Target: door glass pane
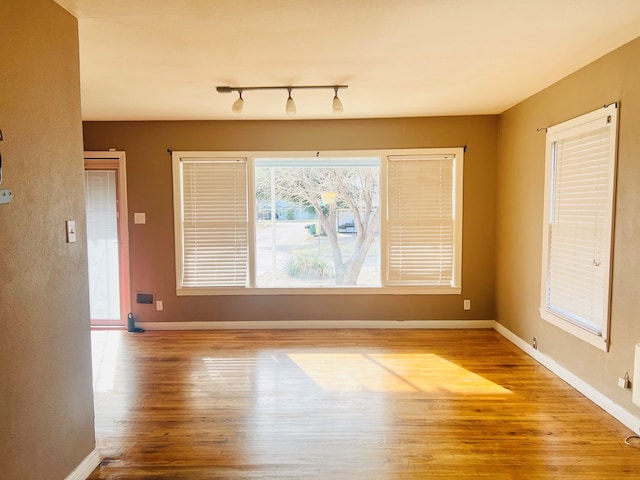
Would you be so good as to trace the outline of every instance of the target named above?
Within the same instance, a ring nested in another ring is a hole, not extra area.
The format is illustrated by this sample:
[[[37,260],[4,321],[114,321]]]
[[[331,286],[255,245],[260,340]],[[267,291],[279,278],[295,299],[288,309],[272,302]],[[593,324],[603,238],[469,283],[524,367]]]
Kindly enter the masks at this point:
[[[92,320],[120,320],[118,240],[116,198],[116,172],[112,170],[91,170],[85,172],[88,255],[89,268],[90,308]]]

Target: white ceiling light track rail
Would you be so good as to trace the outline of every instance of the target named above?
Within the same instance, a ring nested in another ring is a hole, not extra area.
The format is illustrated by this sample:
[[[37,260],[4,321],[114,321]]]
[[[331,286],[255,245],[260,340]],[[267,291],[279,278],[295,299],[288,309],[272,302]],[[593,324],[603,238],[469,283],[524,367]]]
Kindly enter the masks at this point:
[[[285,106],[285,110],[287,114],[292,115],[296,114],[296,106],[292,94],[292,90],[313,89],[326,89],[335,91],[332,101],[332,108],[334,113],[343,113],[343,106],[338,94],[338,90],[348,88],[348,85],[305,85],[303,86],[262,86],[244,87],[216,86],[217,93],[228,93],[237,92],[239,96],[233,104],[231,109],[235,113],[241,113],[243,108],[244,101],[243,96],[243,92],[257,90],[286,90],[288,93]]]

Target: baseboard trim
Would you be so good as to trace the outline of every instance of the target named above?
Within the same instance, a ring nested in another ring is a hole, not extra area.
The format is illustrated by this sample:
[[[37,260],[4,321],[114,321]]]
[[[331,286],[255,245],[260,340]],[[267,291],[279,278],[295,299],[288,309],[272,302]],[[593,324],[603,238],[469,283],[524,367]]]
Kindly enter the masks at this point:
[[[609,398],[558,363],[553,359],[537,350],[498,322],[495,322],[495,330],[504,337],[546,368],[577,390],[590,400],[626,426],[635,432],[640,432],[640,419],[624,408],[614,402]]]
[[[98,450],[94,449],[66,478],[65,480],[86,480],[94,470],[100,463],[100,456]]]
[[[235,321],[213,322],[136,322],[136,326],[140,327],[146,330],[206,330],[229,329],[493,329],[495,325],[495,320],[428,320],[394,321],[367,321],[335,320],[314,320],[310,321]]]

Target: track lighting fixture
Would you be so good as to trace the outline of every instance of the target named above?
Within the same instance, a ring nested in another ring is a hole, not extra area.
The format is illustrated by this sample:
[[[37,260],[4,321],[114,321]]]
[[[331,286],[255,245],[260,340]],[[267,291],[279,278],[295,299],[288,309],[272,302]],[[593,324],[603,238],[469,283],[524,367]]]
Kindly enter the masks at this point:
[[[247,87],[240,87],[220,86],[216,87],[217,93],[225,93],[238,92],[239,98],[232,104],[232,111],[235,113],[241,113],[243,108],[244,100],[242,95],[244,91],[255,90],[287,90],[288,94],[286,101],[285,111],[288,115],[292,115],[296,114],[296,106],[291,92],[296,89],[330,89],[334,90],[334,96],[332,102],[332,108],[334,113],[343,113],[343,106],[338,94],[338,90],[348,88],[348,85],[311,85],[309,86],[269,86]]]
[[[291,88],[288,88],[288,97],[286,103],[286,112],[288,115],[292,115],[296,114],[296,106],[294,101],[292,97],[291,96]]]
[[[338,88],[334,86],[334,92],[335,92],[332,103],[333,111],[335,113],[342,113],[343,111],[343,106],[341,101],[338,96]]]
[[[239,98],[233,103],[232,107],[232,111],[235,113],[241,113],[243,108],[243,105],[244,101],[242,97],[242,89],[238,90],[239,96]]]

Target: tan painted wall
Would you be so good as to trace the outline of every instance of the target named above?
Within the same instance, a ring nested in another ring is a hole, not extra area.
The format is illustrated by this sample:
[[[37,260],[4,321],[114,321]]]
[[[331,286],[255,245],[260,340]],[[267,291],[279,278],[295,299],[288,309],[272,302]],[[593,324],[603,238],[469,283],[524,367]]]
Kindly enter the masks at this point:
[[[12,188],[15,198],[12,204],[0,205],[0,476],[3,480],[64,479],[94,448],[86,241],[84,231],[84,202],[77,21],[51,0],[3,0],[0,16],[0,124],[5,139],[0,144],[5,178],[1,188]],[[66,245],[64,223],[68,219],[76,219],[80,234],[78,243]]]
[[[536,335],[541,352],[549,356],[635,415],[640,415],[640,409],[632,404],[630,391],[617,388],[617,378],[633,370],[634,344],[640,342],[640,296],[637,289],[640,284],[640,217],[638,211],[640,197],[640,39],[636,39],[502,114],[500,118],[498,168],[496,301],[497,320],[529,343]],[[620,101],[617,205],[615,232],[611,321],[611,346],[609,354],[601,351],[541,320],[539,314],[544,182],[545,132],[536,132],[537,128],[549,126],[599,108],[612,101]]]
[[[112,147],[127,152],[132,291],[152,292],[164,303],[164,311],[158,313],[153,306],[134,304],[133,311],[138,321],[342,320],[493,319],[494,295],[495,169],[497,128],[497,116],[435,118],[313,121],[147,122],[87,122],[83,125],[86,150],[104,150]],[[402,296],[380,295],[338,295],[175,297],[175,278],[171,159],[166,149],[178,150],[324,150],[469,146],[465,157],[464,194],[463,295],[422,295]],[[147,225],[132,225],[133,212],[146,212]],[[472,311],[463,311],[463,298],[472,299]]]

